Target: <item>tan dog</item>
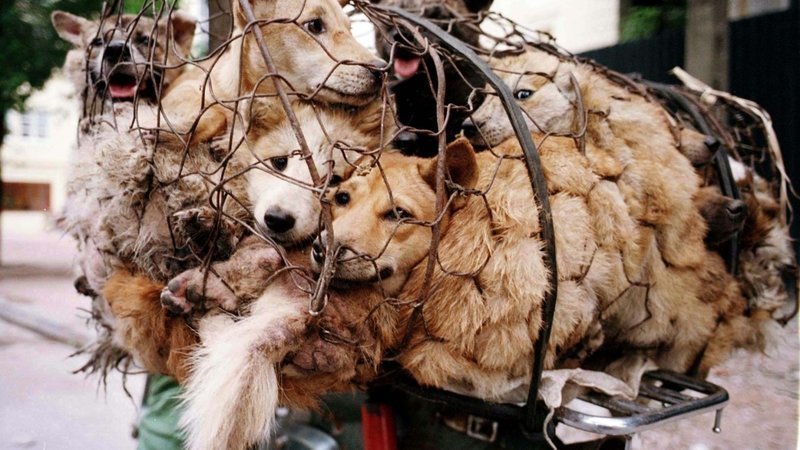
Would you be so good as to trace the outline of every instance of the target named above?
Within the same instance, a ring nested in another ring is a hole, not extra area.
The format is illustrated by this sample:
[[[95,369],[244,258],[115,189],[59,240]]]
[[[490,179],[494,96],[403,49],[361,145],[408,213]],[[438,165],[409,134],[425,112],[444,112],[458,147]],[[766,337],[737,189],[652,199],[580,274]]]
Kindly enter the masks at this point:
[[[376,97],[381,84],[380,70],[384,64],[354,39],[350,30],[350,22],[340,7],[348,2],[343,0],[338,4],[333,0],[277,0],[261,1],[249,0],[256,19],[264,22],[260,29],[284,87],[289,94],[324,104],[336,104],[363,106]],[[268,72],[259,47],[238,0],[233,0],[234,36],[239,36],[217,57],[187,71],[167,94],[163,104],[166,116],[175,125],[176,131],[183,133],[193,130],[192,142],[202,142],[223,132],[229,124],[235,102],[255,94],[274,101],[273,108],[280,109],[272,79],[265,76]]]
[[[621,180],[620,188],[631,206],[634,219],[653,226],[667,262],[678,267],[696,267],[702,262],[697,257],[703,253],[704,229],[701,218],[692,202],[701,183],[687,158],[675,151],[679,146],[679,136],[671,118],[660,104],[641,93],[611,79],[602,67],[579,63],[561,55],[557,55],[529,45],[523,53],[490,59],[490,64],[512,90],[533,131],[568,136],[577,135],[585,127],[585,141],[601,151],[589,156],[594,172],[608,180]],[[464,131],[476,145],[494,145],[508,138],[511,132],[510,124],[497,97],[488,97],[473,115],[473,132]],[[578,108],[578,92],[581,96],[583,111]]]
[[[408,343],[398,360],[419,382],[495,401],[520,401],[526,396],[533,348],[541,322],[541,306],[547,286],[537,213],[524,165],[513,159],[501,160],[487,152],[474,156],[462,141],[451,145],[447,165],[456,184],[486,192],[486,203],[481,197],[460,198],[443,217],[444,229],[428,299],[422,299],[426,248],[418,248],[431,237],[428,229],[420,225],[435,216],[427,161],[404,158],[387,159],[381,167],[363,176],[353,175],[336,193],[334,233],[338,244],[349,249],[337,265],[337,280],[373,283],[379,277],[388,295],[392,295],[393,277],[408,278],[399,294],[399,306],[425,302]],[[645,352],[666,368],[686,372],[698,358],[702,372],[720,361],[732,346],[748,343],[754,330],[743,316],[744,302],[718,256],[702,249],[703,271],[677,269],[664,264],[661,245],[651,229],[634,221],[620,187],[593,174],[588,159],[600,150],[587,145],[587,158],[581,155],[571,139],[549,137],[539,147],[550,190],[558,192],[551,197],[558,252],[559,298],[546,366],[553,368],[560,356],[589,337],[594,322],[600,320],[608,347]],[[414,314],[400,306],[401,321],[392,341],[381,344],[390,347],[398,343]],[[494,149],[501,155],[519,155],[518,144],[513,140]],[[454,169],[449,160],[450,152],[464,156]],[[388,180],[394,202],[390,200],[383,179]],[[709,291],[712,278],[719,288]]]
[[[384,153],[378,166],[364,157],[334,195],[334,235],[338,251],[334,285],[320,326],[307,313],[305,288],[279,278],[253,303],[246,318],[233,324],[225,318],[209,319],[194,359],[186,396],[189,407],[185,419],[192,440],[202,449],[220,445],[239,449],[258,439],[270,422],[272,408],[279,403],[312,405],[318,394],[346,387],[349,381],[368,382],[388,350],[400,350],[399,361],[418,382],[494,401],[520,401],[526,396],[534,345],[541,323],[541,305],[548,286],[537,211],[516,140],[494,148],[497,154],[513,157],[501,159],[487,151],[476,156],[465,140],[449,145],[445,162],[450,200],[441,215],[436,215],[435,174],[438,161]],[[619,186],[597,176],[571,139],[550,137],[538,146],[552,195],[560,278],[558,304],[546,365],[550,369],[575,348],[605,335],[605,345],[626,354],[640,352],[655,359],[662,367],[685,372],[698,360],[702,371],[721,361],[733,346],[749,344],[756,332],[743,314],[744,302],[718,256],[705,251],[699,256],[706,264],[701,272],[666,266],[653,230],[634,221]],[[423,297],[432,225],[438,219],[443,232],[428,297]],[[321,329],[359,345],[319,345]],[[326,255],[319,246],[312,257],[318,271]],[[472,189],[485,193],[486,197],[460,195]],[[256,266],[267,268],[276,257],[267,257]],[[587,155],[600,152],[589,145]]]
[[[86,95],[87,101],[95,102],[95,94],[101,99],[132,100],[137,97],[149,102],[157,100],[160,89],[167,89],[180,74],[189,55],[196,25],[196,20],[183,11],[177,10],[157,21],[145,16],[127,15],[111,16],[103,20],[90,20],[61,11],[55,11],[50,18],[59,36],[76,47],[68,53],[65,72],[81,92],[90,87]]]
[[[300,341],[294,336],[305,333],[307,299],[302,291],[285,303],[257,300],[251,305],[254,299],[275,297],[277,292],[296,292],[298,281],[304,280],[286,275],[270,284],[276,272],[289,266],[301,267],[308,264],[308,251],[302,248],[288,251],[286,257],[263,237],[254,235],[244,239],[230,259],[214,263],[210,270],[195,268],[178,275],[167,286],[130,273],[118,272],[112,276],[103,292],[111,304],[111,312],[125,319],[121,333],[124,346],[134,352],[148,369],[172,374],[185,381],[189,346],[197,344],[198,337],[186,328],[181,317],[166,315],[159,300],[172,311],[183,313],[213,310],[219,306],[230,311],[244,309],[246,320],[230,323],[226,316],[197,318],[203,341],[198,353],[211,356],[198,359],[187,387],[191,400],[186,416],[192,448],[239,448],[256,441],[272,418],[269,414],[261,419],[269,405],[247,395],[252,384],[239,385],[232,375],[255,370],[268,384],[272,378],[261,370],[284,359],[287,349],[294,349],[294,371],[325,370],[321,377],[315,377],[310,387],[331,386],[354,377],[350,356],[322,361],[314,359],[322,347],[328,358],[338,352],[315,340]],[[297,156],[298,143],[291,127],[286,120],[277,126],[273,122],[266,133],[257,110],[250,133],[236,150],[238,154],[247,156],[250,169],[242,179],[247,181],[247,192],[257,211],[263,211],[255,220],[264,235],[288,246],[309,243],[317,231],[321,190],[312,190],[305,162]],[[382,106],[378,102],[351,114],[298,104],[296,110],[319,173],[329,183],[341,178],[362,152],[377,152],[381,147]],[[282,232],[270,228],[267,211],[278,208],[305,214],[308,219],[297,217],[293,227]],[[263,348],[253,341],[276,338],[272,352],[259,353],[255,359],[237,359],[229,348]],[[297,381],[301,393],[289,391],[282,402],[309,407],[313,398],[303,394],[307,378]],[[340,323],[348,316],[346,311],[334,319]],[[341,371],[346,363],[350,365],[349,371]],[[222,399],[237,399],[227,403]],[[289,341],[281,341],[283,334]]]

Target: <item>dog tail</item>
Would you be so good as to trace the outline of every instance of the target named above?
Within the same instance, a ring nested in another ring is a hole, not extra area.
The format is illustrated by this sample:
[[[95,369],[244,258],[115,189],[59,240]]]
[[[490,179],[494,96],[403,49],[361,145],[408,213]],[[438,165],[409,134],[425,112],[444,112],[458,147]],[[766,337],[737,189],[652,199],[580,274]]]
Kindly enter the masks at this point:
[[[279,399],[279,386],[276,366],[289,350],[287,338],[291,341],[291,329],[286,325],[302,320],[302,311],[295,304],[257,301],[251,315],[235,323],[224,315],[204,318],[201,327],[202,344],[195,351],[183,398],[186,407],[180,423],[186,434],[188,448],[192,450],[212,450],[221,449],[244,450],[269,438],[275,412]],[[264,307],[258,308],[258,303],[267,303]]]

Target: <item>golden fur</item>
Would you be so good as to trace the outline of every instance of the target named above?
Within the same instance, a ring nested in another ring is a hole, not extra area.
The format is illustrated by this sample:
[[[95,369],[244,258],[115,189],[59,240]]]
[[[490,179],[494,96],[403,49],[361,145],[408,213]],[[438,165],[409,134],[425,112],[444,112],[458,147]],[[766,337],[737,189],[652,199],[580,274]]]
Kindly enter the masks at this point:
[[[440,220],[442,235],[429,292],[424,286],[432,222],[436,219],[433,172],[439,162],[384,153],[378,167],[363,159],[334,195],[334,239],[347,253],[339,253],[335,282],[321,322],[315,322],[305,313],[306,295],[292,283],[277,280],[253,303],[245,323],[231,323],[204,337],[188,383],[189,431],[200,436],[208,423],[241,424],[229,437],[239,448],[257,436],[267,422],[248,422],[252,413],[245,409],[221,411],[210,404],[212,398],[249,398],[248,380],[263,380],[259,385],[277,390],[274,371],[282,356],[280,392],[260,396],[292,405],[312,405],[317,394],[371,380],[386,352],[399,351],[398,361],[419,382],[494,401],[520,401],[526,395],[533,349],[541,323],[541,306],[548,286],[537,209],[517,142],[512,140],[476,156],[465,140],[450,145],[445,163],[452,182],[448,186],[452,200]],[[558,254],[559,296],[545,367],[554,368],[565,354],[602,334],[604,347],[627,355],[638,352],[655,359],[661,367],[685,372],[696,366],[702,374],[721,361],[732,347],[752,344],[758,337],[755,327],[743,314],[746,305],[718,255],[702,250],[700,267],[682,268],[666,264],[653,228],[632,219],[628,201],[617,183],[602,179],[591,169],[590,158],[600,150],[588,144],[585,158],[570,138],[548,137],[538,146],[551,194]],[[264,353],[255,342],[278,333],[283,350]],[[232,371],[224,357],[239,348],[235,358],[263,363],[242,365],[243,371]],[[319,337],[324,329],[359,346],[326,344]],[[292,309],[290,316],[273,314],[268,305]],[[461,196],[461,189],[477,189],[487,196]]]
[[[698,267],[703,250],[704,223],[692,202],[700,183],[688,160],[676,150],[679,146],[678,133],[673,129],[671,119],[661,105],[647,97],[614,82],[598,67],[574,62],[533,47],[527,47],[524,53],[490,60],[490,64],[516,93],[526,89],[532,95],[519,102],[533,131],[562,135],[570,135],[579,131],[586,121],[585,141],[600,151],[587,155],[591,166],[598,176],[617,183],[634,220],[654,227],[665,260],[671,265],[682,267]],[[471,117],[481,133],[472,138],[473,143],[495,145],[510,137],[511,128],[499,99],[490,96]],[[584,110],[578,111],[576,88],[580,90]]]
[[[265,22],[260,29],[285,89],[288,93],[323,104],[365,105],[375,98],[381,83],[376,71],[383,63],[355,40],[351,33],[349,20],[335,0],[313,0],[302,2],[283,0],[265,2],[250,0],[255,18]],[[165,118],[171,122],[175,131],[182,133],[192,132],[191,142],[203,142],[224,132],[231,124],[233,112],[240,100],[256,94],[266,103],[271,103],[270,110],[279,111],[280,107],[272,79],[264,76],[268,71],[252,30],[247,28],[248,22],[238,0],[232,2],[235,38],[222,53],[186,71],[166,94],[163,104]],[[311,33],[307,24],[320,19],[325,31],[317,34]]]

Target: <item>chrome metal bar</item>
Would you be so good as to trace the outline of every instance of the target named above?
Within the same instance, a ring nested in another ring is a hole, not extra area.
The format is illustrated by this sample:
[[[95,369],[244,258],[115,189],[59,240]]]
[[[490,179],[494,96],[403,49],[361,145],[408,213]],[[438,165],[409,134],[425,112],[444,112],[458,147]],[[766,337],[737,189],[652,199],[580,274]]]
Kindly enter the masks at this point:
[[[563,407],[557,409],[555,415],[557,421],[566,425],[586,431],[600,434],[624,436],[647,430],[690,417],[712,411],[716,411],[714,430],[718,431],[721,418],[721,411],[730,399],[724,388],[702,380],[698,380],[681,374],[665,371],[656,371],[645,374],[642,385],[639,401],[648,400],[655,394],[655,400],[673,403],[665,407],[650,407],[644,403],[605,396],[596,392],[578,397],[582,400],[607,409],[618,416],[614,417],[602,416],[586,413]],[[687,388],[706,395],[696,398],[680,393]],[[654,380],[664,381],[667,385],[659,387],[652,384]]]

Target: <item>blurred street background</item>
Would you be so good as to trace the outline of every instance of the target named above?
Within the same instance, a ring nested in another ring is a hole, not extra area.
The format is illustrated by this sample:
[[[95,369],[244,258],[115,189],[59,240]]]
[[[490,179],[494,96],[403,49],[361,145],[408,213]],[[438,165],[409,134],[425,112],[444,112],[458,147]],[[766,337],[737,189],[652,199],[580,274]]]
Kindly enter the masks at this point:
[[[68,163],[76,145],[76,128],[79,115],[79,96],[58,69],[69,46],[54,36],[48,14],[55,8],[86,16],[99,15],[101,0],[3,0],[0,4],[0,138],[0,412],[0,449],[133,449],[136,445],[132,435],[144,384],[144,375],[129,375],[124,385],[118,372],[109,377],[104,387],[97,378],[71,373],[85,363],[85,356],[69,357],[93,336],[81,310],[90,304],[73,289],[74,242],[55,227],[55,219],[64,203]],[[493,8],[529,27],[553,33],[560,45],[624,72],[638,72],[650,80],[674,82],[666,72],[675,65],[683,65],[706,82],[762,104],[772,115],[784,152],[786,166],[797,187],[800,176],[800,17],[797,0],[700,0],[696,1],[596,0],[495,0]],[[710,380],[728,389],[732,399],[724,415],[721,434],[712,434],[713,413],[642,434],[635,442],[636,448],[709,450],[750,449],[797,449],[799,344],[797,318],[781,331],[781,343],[764,354],[740,353],[713,371]],[[207,20],[226,8],[228,0],[181,0],[179,5],[201,19],[194,55],[201,55],[218,44],[213,31],[227,30],[228,24]],[[371,46],[372,29],[356,20],[355,35]],[[138,12],[145,0],[125,0],[128,11]],[[795,217],[793,235],[798,236],[800,221]]]

